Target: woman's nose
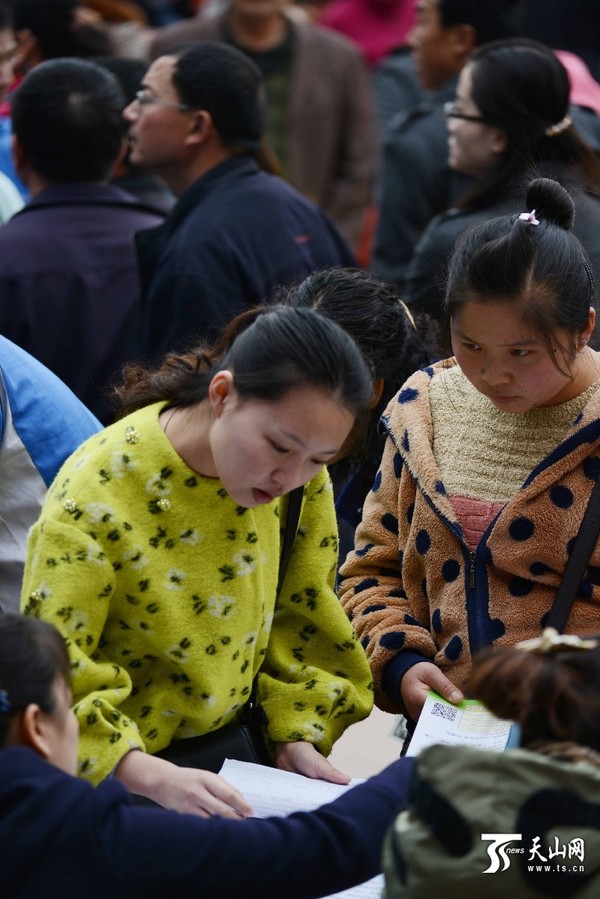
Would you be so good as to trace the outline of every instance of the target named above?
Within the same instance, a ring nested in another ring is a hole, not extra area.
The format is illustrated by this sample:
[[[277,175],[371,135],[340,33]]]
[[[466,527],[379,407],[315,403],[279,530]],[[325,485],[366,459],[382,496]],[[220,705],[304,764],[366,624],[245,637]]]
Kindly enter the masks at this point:
[[[493,361],[488,361],[482,366],[481,375],[482,379],[492,386],[499,384],[506,383],[510,378],[508,373],[501,364]]]

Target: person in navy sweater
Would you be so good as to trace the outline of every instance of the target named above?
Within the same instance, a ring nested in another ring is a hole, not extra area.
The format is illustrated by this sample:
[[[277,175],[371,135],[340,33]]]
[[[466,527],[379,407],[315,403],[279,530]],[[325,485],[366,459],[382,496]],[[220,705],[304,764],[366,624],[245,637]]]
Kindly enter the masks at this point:
[[[0,870],[0,895],[9,899],[68,897],[163,899],[169,889],[177,890],[178,899],[189,896],[243,897],[247,899],[295,899],[325,896],[371,878],[381,870],[380,853],[384,835],[404,801],[413,760],[402,758],[380,773],[315,811],[295,813],[286,818],[233,820],[217,817],[207,819],[161,809],[133,805],[125,787],[109,778],[96,788],[73,776],[76,769],[78,730],[71,704],[68,656],[61,636],[51,624],[34,618],[8,614],[0,616],[0,843],[4,848]]]

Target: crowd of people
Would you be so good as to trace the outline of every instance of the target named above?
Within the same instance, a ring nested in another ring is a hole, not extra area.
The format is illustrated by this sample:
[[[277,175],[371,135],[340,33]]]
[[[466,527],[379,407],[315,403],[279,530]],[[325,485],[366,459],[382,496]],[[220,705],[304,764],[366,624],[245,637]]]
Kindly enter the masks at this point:
[[[561,634],[547,628],[600,468],[600,345],[597,326],[600,243],[600,54],[589,35],[600,33],[597,5],[580,0],[581,28],[566,26],[558,0],[542,14],[535,0],[170,0],[0,0],[0,705],[1,835],[36,828],[0,873],[1,895],[163,895],[170,885],[188,894],[325,897],[386,871],[388,897],[415,897],[438,868],[421,865],[423,853],[436,853],[420,791],[481,766],[494,796],[496,771],[530,771],[576,796],[568,826],[586,823],[589,845],[588,879],[567,881],[577,891],[600,872],[600,826],[580,804],[598,789],[599,654],[600,550],[592,548]],[[318,811],[257,822],[245,796],[205,762],[202,747],[249,717],[266,765],[346,787],[350,778],[327,758],[346,729],[369,717],[374,704],[407,722],[402,759]],[[521,748],[478,758],[444,746],[404,758],[426,699],[432,689],[452,705],[472,696],[520,728]],[[556,888],[521,871],[524,897]],[[520,820],[492,819],[481,827],[517,832]],[[468,882],[481,891],[480,855],[475,855]]]

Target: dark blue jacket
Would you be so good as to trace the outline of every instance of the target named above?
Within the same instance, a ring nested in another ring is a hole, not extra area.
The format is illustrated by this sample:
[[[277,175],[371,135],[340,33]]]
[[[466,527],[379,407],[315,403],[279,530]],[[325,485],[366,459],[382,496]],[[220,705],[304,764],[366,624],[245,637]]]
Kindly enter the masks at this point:
[[[106,424],[113,418],[103,391],[125,362],[135,360],[139,352],[140,292],[133,238],[134,231],[157,224],[163,217],[138,203],[132,195],[109,184],[71,183],[47,188],[33,198],[26,207],[0,229],[0,332],[33,355],[63,380],[94,414]]]
[[[155,808],[133,806],[125,789],[115,781],[105,781],[95,789],[87,782],[66,775],[22,746],[0,750],[0,895],[5,899],[107,899],[164,899],[168,897],[213,897],[217,899],[298,899],[328,895],[373,877],[381,870],[380,856],[383,835],[404,803],[413,759],[401,759],[373,778],[315,812],[296,813],[288,817],[235,821],[219,818],[204,819]]]
[[[163,225],[136,235],[144,300],[143,347],[144,354],[156,356],[199,339],[212,339],[233,316],[248,307],[267,300],[276,286],[299,280],[319,269],[356,264],[347,242],[324,212],[280,178],[263,172],[251,158],[237,155],[222,162],[196,181],[181,197]]]

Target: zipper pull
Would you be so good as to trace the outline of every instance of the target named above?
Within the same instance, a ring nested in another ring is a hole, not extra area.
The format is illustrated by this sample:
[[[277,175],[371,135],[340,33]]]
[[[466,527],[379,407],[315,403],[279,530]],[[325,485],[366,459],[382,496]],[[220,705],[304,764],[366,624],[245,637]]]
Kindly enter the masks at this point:
[[[475,559],[476,557],[474,552],[470,552],[470,574],[469,585],[471,589],[475,588]]]

